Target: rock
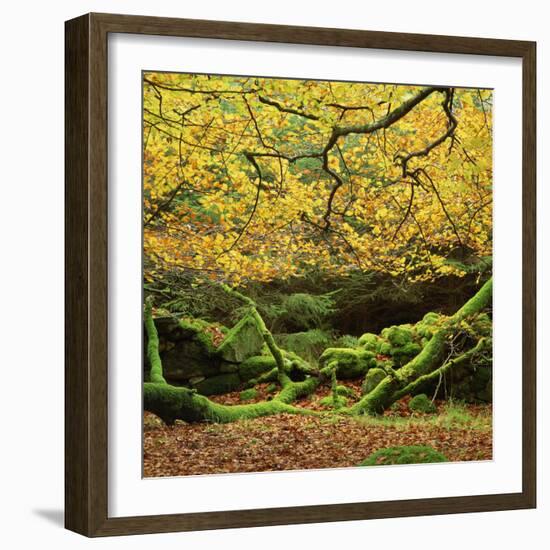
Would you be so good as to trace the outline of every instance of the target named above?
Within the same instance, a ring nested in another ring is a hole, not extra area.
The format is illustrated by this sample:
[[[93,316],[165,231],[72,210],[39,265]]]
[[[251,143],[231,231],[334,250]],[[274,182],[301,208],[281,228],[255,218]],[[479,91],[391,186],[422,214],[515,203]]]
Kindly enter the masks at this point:
[[[173,348],[161,354],[164,376],[169,380],[179,382],[183,382],[194,377],[205,377],[219,373],[220,366],[220,362],[217,358],[212,356],[206,348],[200,342],[193,340],[181,340],[177,342]]]
[[[205,396],[228,393],[237,389],[241,386],[241,381],[238,375],[234,373],[230,373],[210,377],[198,383],[195,387],[197,392]]]
[[[327,348],[320,357],[319,361],[320,367],[328,368],[332,363],[336,363],[337,367],[337,378],[342,379],[349,379],[361,377],[366,374],[369,369],[376,366],[376,358],[373,352],[364,349],[342,348]]]
[[[414,412],[418,412],[426,414],[431,414],[437,412],[437,408],[432,401],[428,398],[426,394],[418,394],[411,399],[409,403],[409,409]]]
[[[239,364],[231,363],[223,362],[223,360],[220,364],[220,368],[219,369],[220,373],[231,373],[238,372],[239,368]]]
[[[379,368],[373,368],[368,371],[366,376],[362,385],[362,394],[366,395],[376,388],[381,381],[388,375],[383,369]]]
[[[224,340],[217,349],[217,353],[222,360],[229,362],[236,363],[240,363],[250,357],[260,354],[264,341],[263,336],[257,326],[256,322],[250,315],[246,315],[229,331]]]
[[[154,320],[159,336],[165,339],[170,340],[177,338],[180,331],[179,321],[175,318],[170,316],[171,317],[156,317]]]

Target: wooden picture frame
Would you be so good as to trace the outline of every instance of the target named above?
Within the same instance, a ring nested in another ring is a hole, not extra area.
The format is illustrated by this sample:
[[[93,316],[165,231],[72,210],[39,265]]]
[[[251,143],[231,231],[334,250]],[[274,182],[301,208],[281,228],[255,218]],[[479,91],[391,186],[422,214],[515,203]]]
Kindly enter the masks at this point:
[[[272,25],[103,14],[88,14],[66,22],[65,177],[66,295],[65,430],[65,528],[89,536],[102,536],[383,518],[532,508],[536,506],[536,348],[535,344],[536,302],[536,249],[535,238],[536,130],[536,46],[534,42]],[[109,33],[119,33],[336,46],[521,58],[523,75],[523,148],[522,155],[523,271],[522,460],[523,491],[517,493],[373,502],[369,502],[131,517],[108,517],[108,421],[107,392],[108,261],[107,111],[107,38]]]

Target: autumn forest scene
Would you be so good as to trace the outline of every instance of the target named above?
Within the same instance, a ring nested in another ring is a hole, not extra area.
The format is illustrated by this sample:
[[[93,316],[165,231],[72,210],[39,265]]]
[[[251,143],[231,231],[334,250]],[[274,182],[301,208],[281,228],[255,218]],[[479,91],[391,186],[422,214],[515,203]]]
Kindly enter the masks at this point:
[[[493,93],[489,89],[178,73],[144,72],[142,76],[143,106],[143,475],[154,477],[492,460],[492,125]]]

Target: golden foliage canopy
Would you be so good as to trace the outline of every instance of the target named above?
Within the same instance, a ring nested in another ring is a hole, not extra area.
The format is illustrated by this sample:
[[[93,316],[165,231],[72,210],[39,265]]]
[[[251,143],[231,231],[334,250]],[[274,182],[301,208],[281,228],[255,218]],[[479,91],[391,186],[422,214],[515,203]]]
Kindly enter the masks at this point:
[[[166,273],[177,269],[233,284],[298,276],[315,266],[338,275],[353,270],[376,271],[411,280],[427,280],[450,273],[464,273],[451,258],[490,256],[492,245],[492,94],[491,90],[165,73],[145,73],[143,77],[143,156],[145,277],[149,280],[161,279]]]

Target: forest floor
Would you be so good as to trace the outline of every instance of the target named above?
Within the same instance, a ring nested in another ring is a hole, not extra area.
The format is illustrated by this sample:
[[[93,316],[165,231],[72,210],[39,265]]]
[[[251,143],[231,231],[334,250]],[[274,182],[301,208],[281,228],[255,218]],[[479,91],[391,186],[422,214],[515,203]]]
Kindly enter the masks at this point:
[[[144,477],[153,477],[350,467],[357,465],[378,449],[401,445],[429,445],[445,455],[449,461],[467,461],[490,460],[492,456],[492,405],[473,405],[436,401],[438,412],[434,414],[411,413],[408,408],[409,397],[405,397],[380,417],[346,417],[328,413],[320,416],[280,415],[240,421],[228,424],[187,423],[179,422],[172,426],[165,426],[160,419],[148,412],[144,414]],[[327,411],[318,401],[329,394],[329,388],[320,388],[314,395],[300,401],[296,405],[320,411]],[[215,401],[230,405],[241,403],[238,391],[210,398]],[[259,391],[258,395],[252,402],[268,399],[267,384],[256,386]],[[346,385],[360,396],[360,382],[348,381]]]

